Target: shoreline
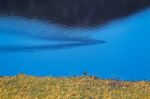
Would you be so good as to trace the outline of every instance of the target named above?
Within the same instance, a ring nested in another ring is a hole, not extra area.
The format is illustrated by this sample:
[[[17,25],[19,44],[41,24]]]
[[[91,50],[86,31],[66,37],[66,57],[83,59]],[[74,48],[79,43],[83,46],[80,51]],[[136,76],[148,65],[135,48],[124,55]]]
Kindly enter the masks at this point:
[[[28,76],[24,74],[19,74],[21,75],[13,76],[6,76],[0,77],[0,97],[3,99],[128,99],[126,98],[134,99],[138,98],[139,99],[150,99],[150,82],[146,81],[138,81],[134,82],[128,81],[114,80],[110,80],[98,78],[93,76],[65,77],[44,77]]]

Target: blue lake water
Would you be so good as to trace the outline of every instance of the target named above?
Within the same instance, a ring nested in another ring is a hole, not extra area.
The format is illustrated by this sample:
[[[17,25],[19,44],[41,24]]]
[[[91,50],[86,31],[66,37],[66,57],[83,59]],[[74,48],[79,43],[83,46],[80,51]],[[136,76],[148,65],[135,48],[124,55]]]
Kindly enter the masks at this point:
[[[126,18],[113,21],[104,26],[98,26],[94,28],[82,29],[84,28],[67,28],[64,26],[60,26],[56,24],[34,19],[28,19],[20,17],[13,17],[1,16],[0,19],[0,75],[16,75],[20,73],[23,73],[31,75],[46,76],[75,76],[82,75],[83,72],[87,72],[92,75],[104,78],[116,79],[127,80],[150,80],[150,8],[137,13],[136,14]]]

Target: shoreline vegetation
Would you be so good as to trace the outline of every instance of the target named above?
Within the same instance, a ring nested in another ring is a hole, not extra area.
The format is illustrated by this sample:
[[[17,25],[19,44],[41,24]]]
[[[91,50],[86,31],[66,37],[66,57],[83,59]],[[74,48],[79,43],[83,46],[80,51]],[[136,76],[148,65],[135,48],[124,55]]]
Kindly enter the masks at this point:
[[[117,80],[107,80],[99,78],[93,76],[89,76],[69,77],[60,78],[58,77],[42,77],[28,76],[24,74],[20,74],[16,76],[6,77],[8,76],[0,76],[0,99],[150,99],[150,82],[148,81],[141,81],[133,82]]]

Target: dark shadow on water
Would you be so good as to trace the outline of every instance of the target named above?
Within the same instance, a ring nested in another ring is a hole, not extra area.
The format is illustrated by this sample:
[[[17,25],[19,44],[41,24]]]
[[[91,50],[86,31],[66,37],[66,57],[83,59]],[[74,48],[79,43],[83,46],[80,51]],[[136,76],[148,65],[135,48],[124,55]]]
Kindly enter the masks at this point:
[[[89,26],[103,24],[106,22],[111,20],[128,16],[133,13],[137,11],[145,8],[150,6],[150,0],[0,0],[0,13],[2,13],[8,15],[15,15],[23,16],[31,18],[41,18],[51,20],[58,23],[67,25],[68,26]]]
[[[88,40],[90,41],[86,41],[78,42],[80,41],[73,43],[75,42],[71,43],[61,44],[50,45],[46,45],[32,46],[4,46],[0,47],[0,53],[4,53],[15,52],[31,52],[45,50],[56,50],[63,49],[72,48],[76,47],[83,46],[95,45],[105,43],[105,41],[95,40]]]

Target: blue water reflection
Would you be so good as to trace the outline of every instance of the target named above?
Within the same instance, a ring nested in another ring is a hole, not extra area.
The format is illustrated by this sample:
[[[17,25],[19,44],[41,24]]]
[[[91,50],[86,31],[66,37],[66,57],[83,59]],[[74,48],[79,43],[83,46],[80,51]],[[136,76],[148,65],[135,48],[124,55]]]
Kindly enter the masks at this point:
[[[149,74],[150,65],[150,10],[148,9],[125,19],[116,20],[104,26],[103,27],[99,26],[95,28],[86,29],[76,28],[67,28],[64,26],[60,26],[56,24],[49,24],[45,22],[39,20],[35,20],[27,19],[19,17],[1,17],[0,20],[0,75],[15,75],[19,73],[23,73],[33,75],[37,75],[41,76],[45,75],[60,76],[70,76],[81,75],[85,71],[89,72],[90,75],[98,76],[104,78],[109,78],[127,80],[150,80],[150,72]]]

